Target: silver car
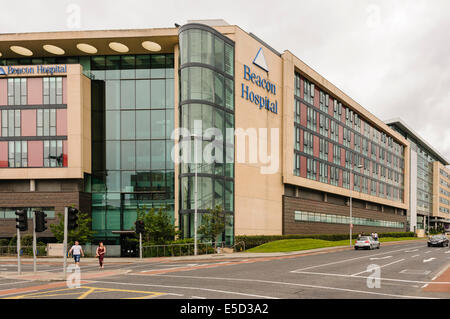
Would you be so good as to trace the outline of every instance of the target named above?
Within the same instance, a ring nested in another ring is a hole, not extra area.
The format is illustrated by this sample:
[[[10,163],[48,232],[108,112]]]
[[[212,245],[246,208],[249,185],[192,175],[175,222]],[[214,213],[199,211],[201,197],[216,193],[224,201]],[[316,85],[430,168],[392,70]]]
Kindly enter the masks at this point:
[[[370,236],[363,236],[359,238],[358,238],[354,246],[355,250],[358,250],[360,248],[373,250],[371,249],[379,249],[380,247],[380,242],[372,237]]]

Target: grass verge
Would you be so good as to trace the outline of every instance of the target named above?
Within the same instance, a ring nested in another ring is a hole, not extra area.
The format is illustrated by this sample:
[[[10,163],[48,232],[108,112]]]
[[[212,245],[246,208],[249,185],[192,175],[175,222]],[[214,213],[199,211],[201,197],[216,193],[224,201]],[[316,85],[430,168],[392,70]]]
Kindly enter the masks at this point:
[[[276,252],[289,252],[306,250],[329,247],[348,246],[349,244],[349,240],[333,241],[329,241],[317,239],[288,239],[284,240],[280,240],[267,243],[247,250],[247,252],[263,253]],[[400,237],[396,238],[392,237],[385,237],[380,239],[380,243],[394,241],[414,240],[421,239],[414,237]],[[354,239],[353,243],[356,241]]]

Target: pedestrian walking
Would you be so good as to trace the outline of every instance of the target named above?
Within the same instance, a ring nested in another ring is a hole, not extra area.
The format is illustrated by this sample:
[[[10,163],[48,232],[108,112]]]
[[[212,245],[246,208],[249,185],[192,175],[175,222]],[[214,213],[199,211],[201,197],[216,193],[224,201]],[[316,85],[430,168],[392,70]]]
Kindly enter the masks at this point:
[[[376,232],[375,231],[374,236],[375,240],[379,241],[378,240],[378,233]]]
[[[75,265],[79,267],[80,259],[82,255],[84,258],[84,252],[78,241],[75,241],[75,243],[71,248],[69,251],[68,255],[69,254],[70,256],[71,252],[75,262]]]
[[[106,252],[106,248],[103,244],[103,242],[100,242],[98,248],[97,246],[96,255],[99,261],[99,265],[103,270],[104,266],[103,261],[104,260],[104,256]]]

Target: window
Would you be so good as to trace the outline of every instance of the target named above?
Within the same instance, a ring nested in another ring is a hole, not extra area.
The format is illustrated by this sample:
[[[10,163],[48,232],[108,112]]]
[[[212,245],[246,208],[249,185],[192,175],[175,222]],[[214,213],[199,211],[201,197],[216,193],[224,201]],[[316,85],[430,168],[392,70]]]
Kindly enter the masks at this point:
[[[311,83],[304,79],[303,81],[304,83],[304,100],[309,103],[312,104],[314,103],[314,84]]]
[[[320,139],[319,142],[319,157],[324,160],[327,160],[328,162],[329,144],[325,139],[324,139]]]
[[[21,136],[21,110],[2,110],[1,112],[2,118],[1,129],[2,133],[1,137],[8,137]]]
[[[325,92],[320,91],[319,94],[319,102],[320,110],[327,113],[328,115],[329,98],[328,94],[323,93]]]
[[[314,145],[313,140],[313,135],[309,132],[304,131],[304,147],[303,151],[306,153],[310,155],[313,155],[314,153],[314,148],[313,150]]]
[[[341,163],[341,149],[338,145],[334,144],[333,145],[333,162],[336,164],[340,165]]]
[[[36,113],[37,115],[36,127],[37,131],[37,136],[56,136],[56,109],[38,109]]]
[[[294,154],[294,175],[296,176],[300,176],[300,155],[298,154]]]
[[[43,142],[44,148],[43,152],[44,162],[44,167],[62,167],[63,165],[63,141],[61,140],[46,140]]]
[[[299,127],[295,127],[294,130],[294,149],[298,151],[300,151],[300,133],[301,131]]]
[[[308,107],[307,110],[307,127],[312,130],[315,131],[317,131],[317,119],[315,110],[311,107]]]
[[[300,123],[301,115],[301,110],[300,103],[297,99],[295,102],[294,115],[294,122],[299,124]]]
[[[307,161],[307,178],[314,180],[317,180],[317,161],[310,158],[308,158]]]
[[[329,125],[329,121],[327,117],[325,115],[321,114],[320,113],[319,120],[320,134],[326,137],[328,137]]]
[[[320,163],[319,165],[320,169],[319,170],[320,182],[324,183],[328,183],[328,165],[324,164],[325,163]]]
[[[27,141],[9,141],[8,144],[8,159],[9,167],[27,167],[28,165],[28,160]]]
[[[27,103],[27,79],[25,78],[11,78],[9,79],[8,80],[8,105],[26,105]]]
[[[330,181],[332,185],[337,186],[338,186],[339,182],[340,169],[336,167],[332,166],[330,168]]]
[[[63,100],[63,98],[62,77],[44,77],[43,80],[43,100],[45,105],[47,105],[62,104]]]

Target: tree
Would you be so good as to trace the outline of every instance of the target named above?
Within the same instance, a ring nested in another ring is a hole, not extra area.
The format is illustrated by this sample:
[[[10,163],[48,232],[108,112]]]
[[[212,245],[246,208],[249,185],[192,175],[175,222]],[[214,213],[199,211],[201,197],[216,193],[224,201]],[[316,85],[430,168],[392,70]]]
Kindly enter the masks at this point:
[[[198,234],[202,235],[205,239],[209,240],[214,243],[216,250],[217,248],[217,237],[221,235],[224,231],[225,227],[225,213],[220,205],[218,205],[213,209],[208,209],[208,213],[202,214],[202,222],[198,229]]]
[[[145,230],[143,237],[145,241],[154,244],[164,244],[169,241],[173,241],[175,237],[179,234],[179,232],[176,227],[173,223],[172,219],[167,212],[167,208],[166,206],[158,208],[158,211],[153,208],[147,209],[145,205],[142,208],[138,207],[137,210],[137,220],[144,220]]]
[[[80,211],[78,215],[78,226],[76,229],[68,231],[68,243],[73,243],[76,239],[82,245],[92,241],[93,237],[94,231],[92,231],[90,226],[92,220],[87,214]],[[58,243],[63,243],[64,239],[64,220],[63,216],[59,212],[58,216],[59,220],[59,224],[50,224],[50,228]]]

